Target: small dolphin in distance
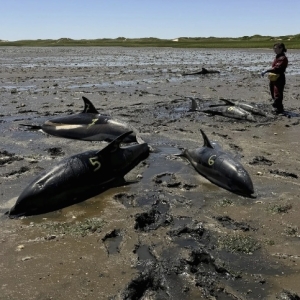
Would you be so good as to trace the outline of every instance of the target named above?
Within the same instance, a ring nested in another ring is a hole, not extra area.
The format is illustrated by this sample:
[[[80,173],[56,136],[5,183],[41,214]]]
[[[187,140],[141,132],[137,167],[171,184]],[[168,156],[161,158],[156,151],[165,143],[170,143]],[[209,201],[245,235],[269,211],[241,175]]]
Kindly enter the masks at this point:
[[[215,73],[219,74],[220,72],[221,71],[213,70],[207,70],[207,69],[202,67],[202,70],[200,71],[189,73],[183,73],[182,76],[193,75],[203,75]]]
[[[41,129],[48,134],[60,137],[83,140],[86,141],[105,141],[109,142],[125,132],[132,131],[132,133],[125,138],[124,142],[134,142],[138,141],[136,136],[137,134],[136,130],[128,124],[122,121],[113,118],[107,115],[101,115],[94,106],[89,99],[83,96],[82,98],[84,102],[84,108],[81,113],[59,117],[57,117],[50,119],[40,126],[21,124],[19,125],[30,127],[30,129]]]
[[[127,132],[117,138],[100,151],[93,150],[77,154],[64,159],[50,169],[43,172],[26,187],[17,199],[16,203],[10,210],[8,214],[10,218],[26,215],[38,214],[51,211],[71,205],[80,202],[98,194],[104,189],[111,186],[115,182],[121,180],[128,172],[149,155],[149,148],[146,143],[140,144],[135,144],[122,148],[119,145],[133,132]]]
[[[184,150],[179,156],[185,157],[191,164],[195,168],[197,172],[213,183],[221,187],[234,193],[250,197],[254,192],[253,184],[249,174],[244,168],[240,162],[233,158],[230,154],[223,151],[220,145],[214,142],[210,142],[204,132],[200,130],[204,140],[204,144],[203,147],[192,150]]]

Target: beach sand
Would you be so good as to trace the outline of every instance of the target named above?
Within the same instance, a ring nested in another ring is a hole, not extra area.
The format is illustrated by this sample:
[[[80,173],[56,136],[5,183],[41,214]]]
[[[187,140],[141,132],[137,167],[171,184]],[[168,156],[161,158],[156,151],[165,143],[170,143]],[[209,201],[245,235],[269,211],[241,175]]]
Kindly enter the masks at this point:
[[[291,296],[300,294],[299,210],[300,162],[299,142],[300,114],[299,76],[296,67],[300,52],[291,52],[284,101],[284,105],[290,116],[272,114],[267,78],[260,78],[260,72],[268,68],[273,58],[271,50],[164,49],[154,48],[26,48],[1,47],[0,93],[1,97],[0,126],[0,209],[1,213],[0,248],[0,299],[238,299],[296,299]],[[129,185],[115,187],[95,197],[75,205],[50,213],[18,219],[9,219],[4,214],[14,203],[21,192],[34,177],[63,158],[83,151],[101,149],[107,144],[100,142],[87,142],[54,137],[39,131],[30,131],[19,124],[40,124],[54,116],[78,113],[83,109],[82,95],[91,100],[100,113],[107,113],[134,126],[153,149],[148,158],[126,175],[126,180],[139,180]],[[197,173],[188,162],[175,155],[185,148],[191,149],[203,146],[203,141],[199,129],[203,130],[211,140],[215,140],[239,159],[252,178],[256,198],[247,198],[236,195],[213,184]],[[199,97],[202,101],[224,98],[245,101],[257,106],[267,113],[267,117],[255,116],[256,123],[189,111],[190,103],[188,96]],[[221,73],[196,76],[181,76],[183,72],[200,70],[204,67]]]

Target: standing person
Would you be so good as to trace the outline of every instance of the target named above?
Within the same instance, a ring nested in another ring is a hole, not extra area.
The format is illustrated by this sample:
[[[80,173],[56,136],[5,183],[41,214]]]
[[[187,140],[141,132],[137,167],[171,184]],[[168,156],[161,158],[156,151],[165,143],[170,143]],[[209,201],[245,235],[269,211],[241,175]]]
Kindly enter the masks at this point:
[[[285,54],[286,50],[284,43],[275,43],[273,47],[276,56],[272,64],[272,68],[265,71],[261,73],[262,78],[266,73],[270,73],[268,76],[270,80],[269,86],[271,95],[273,102],[272,106],[276,109],[276,113],[281,113],[284,111],[283,104],[283,94],[284,88],[286,81],[285,75],[285,71],[288,65],[288,60]]]

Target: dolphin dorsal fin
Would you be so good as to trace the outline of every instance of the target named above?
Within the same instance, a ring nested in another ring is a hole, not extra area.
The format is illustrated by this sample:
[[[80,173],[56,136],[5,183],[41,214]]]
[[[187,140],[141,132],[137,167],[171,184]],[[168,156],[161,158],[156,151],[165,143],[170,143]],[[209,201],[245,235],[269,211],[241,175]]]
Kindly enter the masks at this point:
[[[191,104],[190,111],[196,111],[198,107],[197,103],[195,98],[190,98],[191,100]]]
[[[208,147],[213,149],[214,148],[213,146],[206,135],[201,128],[200,131],[203,137],[204,141],[204,146]]]
[[[133,133],[133,131],[129,131],[125,133],[124,133],[116,138],[116,139],[111,142],[104,148],[98,151],[97,154],[98,156],[101,152],[101,155],[113,152],[117,150],[120,146],[120,145],[125,138],[132,133]]]
[[[207,69],[202,67],[202,74],[206,74],[209,73]]]
[[[84,102],[84,111],[83,109],[82,113],[90,113],[99,114],[99,113],[90,100],[83,96],[82,97],[82,98]]]
[[[228,105],[234,105],[236,104],[232,101],[228,99],[220,98],[221,101],[223,101]]]

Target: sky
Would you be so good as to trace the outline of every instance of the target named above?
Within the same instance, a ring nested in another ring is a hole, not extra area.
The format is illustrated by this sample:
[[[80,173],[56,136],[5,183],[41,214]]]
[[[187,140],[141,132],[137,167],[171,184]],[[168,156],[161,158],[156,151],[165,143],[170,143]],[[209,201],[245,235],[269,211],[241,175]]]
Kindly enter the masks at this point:
[[[81,0],[0,0],[1,13],[0,24],[0,40],[14,41],[28,39],[57,39],[61,38],[82,39],[115,38],[119,37],[132,38],[154,37],[164,39],[173,39],[179,37],[234,37],[251,36],[256,34],[274,36],[300,34],[300,0],[294,0]]]

